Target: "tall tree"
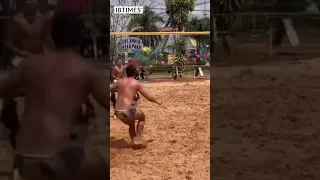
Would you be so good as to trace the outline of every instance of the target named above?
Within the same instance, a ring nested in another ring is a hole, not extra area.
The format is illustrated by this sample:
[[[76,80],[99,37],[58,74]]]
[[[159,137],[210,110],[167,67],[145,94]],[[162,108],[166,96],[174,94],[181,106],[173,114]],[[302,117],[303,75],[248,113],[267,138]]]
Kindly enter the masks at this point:
[[[178,39],[172,44],[172,48],[175,49],[176,53],[176,55],[174,59],[174,63],[181,67],[183,67],[187,62],[187,58],[188,54],[187,49],[187,43],[188,41],[186,37],[182,37]]]
[[[110,46],[109,44],[110,52],[110,57],[112,61],[116,58],[118,54],[117,45],[117,41],[116,36],[110,36]],[[113,31],[114,28],[111,26],[110,27],[110,31]]]
[[[160,23],[164,23],[165,22],[163,18],[155,13],[149,6],[145,6],[143,14],[138,16],[132,16],[130,21],[127,27],[129,31],[140,32],[154,32],[158,31],[158,27]],[[155,36],[134,36],[142,39],[144,45],[147,46],[152,47],[150,48],[155,49],[162,39],[161,36],[157,36],[153,35]]]
[[[179,31],[183,31],[188,21],[189,13],[194,10],[195,4],[195,0],[165,0],[166,12],[169,16],[171,18],[171,22],[174,27],[179,29],[177,30]]]

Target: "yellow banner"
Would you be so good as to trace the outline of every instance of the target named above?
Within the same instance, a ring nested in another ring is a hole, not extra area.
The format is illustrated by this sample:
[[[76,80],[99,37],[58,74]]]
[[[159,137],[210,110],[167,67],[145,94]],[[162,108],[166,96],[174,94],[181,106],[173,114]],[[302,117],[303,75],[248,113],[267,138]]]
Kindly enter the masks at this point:
[[[174,64],[174,62],[175,54],[168,54],[168,64]]]

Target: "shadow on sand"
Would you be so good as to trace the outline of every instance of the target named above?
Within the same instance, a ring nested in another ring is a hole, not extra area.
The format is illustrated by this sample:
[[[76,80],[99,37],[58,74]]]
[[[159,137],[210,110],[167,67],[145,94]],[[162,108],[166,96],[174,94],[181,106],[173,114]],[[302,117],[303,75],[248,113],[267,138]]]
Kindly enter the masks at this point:
[[[110,143],[110,148],[119,149],[125,149],[130,148],[135,150],[138,149],[142,149],[146,148],[148,143],[152,142],[154,140],[147,140],[145,145],[132,145],[130,141],[125,138],[120,139],[116,139],[112,137],[111,136]]]
[[[116,149],[120,149],[133,148],[132,144],[123,138],[124,139],[110,139],[110,147]]]

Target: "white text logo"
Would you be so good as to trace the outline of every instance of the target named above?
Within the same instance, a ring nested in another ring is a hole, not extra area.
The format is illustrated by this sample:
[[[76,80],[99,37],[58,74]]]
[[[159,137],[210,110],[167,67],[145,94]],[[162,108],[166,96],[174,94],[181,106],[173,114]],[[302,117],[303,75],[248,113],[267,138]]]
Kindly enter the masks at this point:
[[[114,6],[114,13],[117,14],[143,14],[143,6]]]

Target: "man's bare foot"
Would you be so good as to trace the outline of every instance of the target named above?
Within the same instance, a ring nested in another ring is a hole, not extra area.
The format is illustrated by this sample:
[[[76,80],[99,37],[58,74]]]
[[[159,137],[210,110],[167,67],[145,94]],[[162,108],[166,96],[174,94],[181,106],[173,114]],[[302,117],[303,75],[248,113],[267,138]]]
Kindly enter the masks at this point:
[[[133,140],[133,144],[135,145],[139,145],[147,143],[140,137],[135,137]]]
[[[115,120],[117,119],[117,118],[115,114],[113,116],[114,121]]]
[[[132,142],[133,143],[133,147],[134,149],[138,149],[145,148],[147,143],[148,142],[144,141],[141,137],[135,137]]]

